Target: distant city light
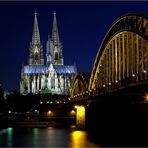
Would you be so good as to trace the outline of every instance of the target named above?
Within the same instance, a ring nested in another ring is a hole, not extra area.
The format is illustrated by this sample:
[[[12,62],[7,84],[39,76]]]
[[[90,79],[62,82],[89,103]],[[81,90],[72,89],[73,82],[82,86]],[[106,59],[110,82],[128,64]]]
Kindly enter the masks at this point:
[[[145,101],[148,101],[148,94],[146,94],[145,99]]]
[[[70,115],[74,116],[75,114],[76,116],[76,112],[73,110],[71,110],[70,113]]]
[[[9,109],[8,113],[11,114],[12,113]]]
[[[47,113],[48,116],[52,116],[53,114],[53,113],[50,109]]]

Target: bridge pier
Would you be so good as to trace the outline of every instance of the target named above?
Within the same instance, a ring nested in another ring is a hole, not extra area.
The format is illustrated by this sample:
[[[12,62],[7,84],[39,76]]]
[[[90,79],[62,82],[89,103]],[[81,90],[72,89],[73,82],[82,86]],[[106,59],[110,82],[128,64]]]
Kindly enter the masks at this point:
[[[83,106],[76,106],[76,127],[79,129],[84,129],[85,127],[85,107]]]

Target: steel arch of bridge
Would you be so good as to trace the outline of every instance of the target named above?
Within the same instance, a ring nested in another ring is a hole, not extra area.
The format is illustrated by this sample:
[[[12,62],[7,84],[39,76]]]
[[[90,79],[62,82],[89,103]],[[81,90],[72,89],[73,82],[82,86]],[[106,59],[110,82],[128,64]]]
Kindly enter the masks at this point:
[[[88,91],[89,82],[89,78],[87,78],[91,76],[90,75],[89,73],[81,73],[77,74],[72,84],[70,94],[71,98],[75,98],[82,97],[84,94],[84,92]]]
[[[123,85],[123,80],[127,81],[124,84],[134,78],[136,81],[143,80],[147,79],[148,68],[147,63],[148,65],[148,53],[147,49],[148,45],[148,14],[129,14],[124,16],[123,16],[116,20],[112,25],[106,34],[98,51],[94,64],[89,84],[89,90],[98,90],[98,88],[100,92],[104,90],[115,89],[115,84],[117,88],[124,86]],[[145,76],[139,78],[139,74],[140,76],[142,72]],[[123,69],[122,70],[122,80],[121,77],[121,68],[125,68]],[[138,66],[142,65],[140,70]],[[103,75],[107,76],[103,79]],[[112,57],[109,57],[110,53]],[[129,60],[127,61],[122,61],[124,60]],[[111,75],[109,80],[109,75]],[[123,50],[125,51],[123,54]],[[137,65],[137,69],[135,68]],[[111,68],[110,70],[109,72],[109,68]],[[107,89],[104,87],[108,87]],[[125,44],[126,41],[126,46]],[[110,63],[107,62],[109,61]]]
[[[130,84],[138,84],[148,79],[148,14],[129,14],[122,16],[113,22],[113,23],[105,35],[97,54],[95,60],[91,74],[89,82],[87,89],[89,95],[97,95],[106,92],[104,93],[120,88],[125,87]],[[79,75],[75,80],[71,88],[71,98],[74,97],[73,93],[77,86],[75,81],[81,81],[84,85],[84,79]],[[84,93],[83,90],[78,92],[78,95]]]

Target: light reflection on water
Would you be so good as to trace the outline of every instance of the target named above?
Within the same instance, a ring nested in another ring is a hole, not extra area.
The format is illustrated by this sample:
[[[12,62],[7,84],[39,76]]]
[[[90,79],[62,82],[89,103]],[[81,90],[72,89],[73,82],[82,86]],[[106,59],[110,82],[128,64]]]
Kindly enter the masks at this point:
[[[99,146],[89,141],[88,137],[88,133],[85,131],[80,131],[72,129],[67,129],[59,128],[50,127],[46,128],[9,128],[0,130],[0,146],[15,147],[67,147],[76,148],[95,147],[99,147]]]
[[[91,143],[88,143],[87,134],[85,131],[73,131],[70,135],[70,140],[71,144],[70,142],[70,147],[75,148],[84,148],[88,146],[90,144],[92,145],[90,146],[94,146],[93,147],[97,145]]]
[[[8,129],[7,127],[7,134],[8,144],[7,142],[8,145],[6,146],[10,147],[13,146],[13,128],[9,127]]]
[[[38,144],[39,140],[39,129],[37,128],[33,128],[33,144],[34,146],[38,146],[39,142]]]

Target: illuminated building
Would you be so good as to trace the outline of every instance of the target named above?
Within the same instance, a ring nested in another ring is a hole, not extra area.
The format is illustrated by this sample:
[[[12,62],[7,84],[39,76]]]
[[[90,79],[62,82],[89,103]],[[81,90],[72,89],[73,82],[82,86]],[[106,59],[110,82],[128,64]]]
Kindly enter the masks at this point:
[[[32,42],[30,44],[28,65],[22,66],[21,74],[20,87],[20,92],[21,94],[34,93],[38,93],[45,89],[52,93],[53,94],[69,94],[71,83],[73,78],[76,73],[76,66],[72,65],[64,65],[64,59],[62,49],[62,45],[59,38],[58,26],[57,25],[56,13],[54,11],[54,15],[52,33],[51,38],[48,38],[46,50],[46,64],[44,64],[44,56],[43,47],[40,40],[39,28],[38,25],[37,14],[35,11],[34,22],[32,38]]]

